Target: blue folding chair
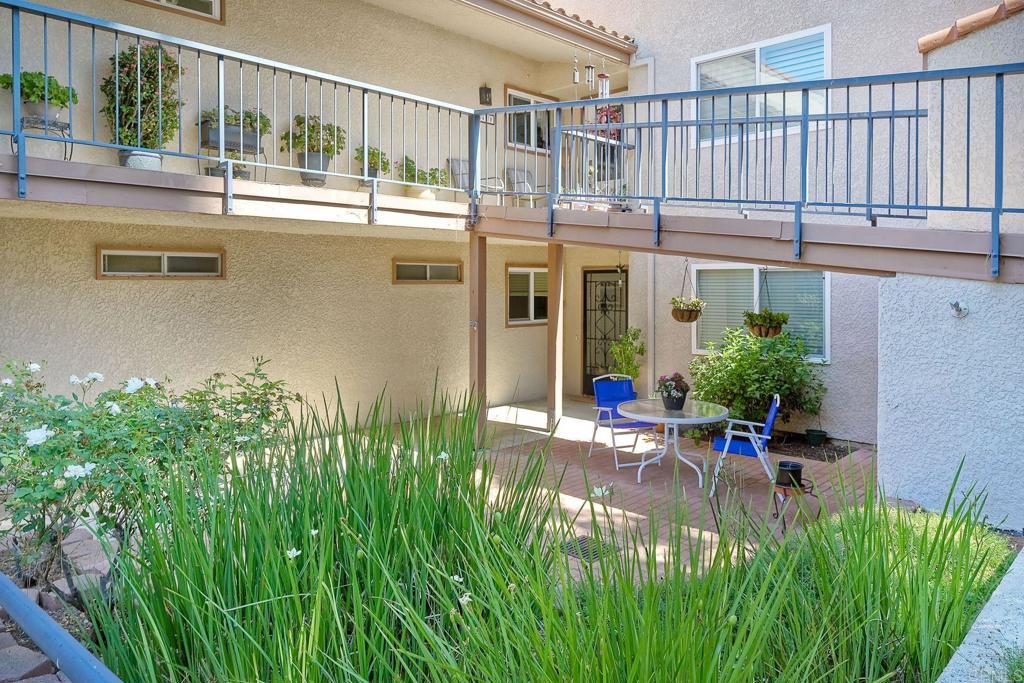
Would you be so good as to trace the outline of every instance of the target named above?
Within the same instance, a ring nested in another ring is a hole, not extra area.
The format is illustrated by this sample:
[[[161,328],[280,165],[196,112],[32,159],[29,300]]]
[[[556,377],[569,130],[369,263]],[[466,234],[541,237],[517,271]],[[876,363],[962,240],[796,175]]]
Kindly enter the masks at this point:
[[[721,469],[728,454],[758,458],[770,481],[774,481],[775,477],[774,471],[768,458],[768,445],[780,405],[780,395],[774,394],[765,422],[761,423],[734,419],[729,419],[724,436],[715,437],[712,444],[712,451],[720,453],[714,470],[714,474],[708,497],[714,497]]]
[[[646,431],[653,431],[656,425],[626,418],[618,412],[618,407],[621,403],[636,399],[632,377],[622,374],[607,374],[593,378],[596,414],[588,458],[592,456],[594,452],[609,449],[613,451],[615,466],[618,471],[622,467],[640,466],[640,462],[619,464],[616,434],[634,435],[632,451],[635,454],[640,434]],[[608,427],[611,431],[611,446],[595,447],[597,431],[599,427]]]

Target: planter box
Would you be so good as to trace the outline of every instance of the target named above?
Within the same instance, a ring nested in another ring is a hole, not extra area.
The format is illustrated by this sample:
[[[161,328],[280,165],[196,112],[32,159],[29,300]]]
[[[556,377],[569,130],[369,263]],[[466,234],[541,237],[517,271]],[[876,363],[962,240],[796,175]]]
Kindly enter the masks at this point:
[[[247,169],[241,169],[234,165],[232,174],[234,179],[251,180],[251,171]],[[204,169],[204,174],[213,177],[224,177],[225,175],[226,169],[219,166],[209,167]]]
[[[257,131],[248,129],[243,131],[240,124],[225,125],[223,132],[225,150],[233,151],[245,154],[262,154],[261,137]],[[202,122],[200,126],[200,143],[202,147],[210,149],[220,149],[221,130],[214,122]]]

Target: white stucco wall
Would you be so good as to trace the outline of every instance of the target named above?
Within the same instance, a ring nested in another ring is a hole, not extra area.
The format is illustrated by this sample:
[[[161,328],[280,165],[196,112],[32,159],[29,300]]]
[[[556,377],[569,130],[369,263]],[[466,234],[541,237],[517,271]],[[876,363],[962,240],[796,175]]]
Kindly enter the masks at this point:
[[[961,460],[965,463],[958,488],[961,492],[974,482],[988,494],[986,510],[991,523],[1020,530],[1024,525],[1024,292],[1024,286],[913,276],[882,280],[879,292],[878,477],[887,494],[912,499],[932,509],[941,509]],[[961,320],[951,315],[950,301],[959,301],[970,313]]]

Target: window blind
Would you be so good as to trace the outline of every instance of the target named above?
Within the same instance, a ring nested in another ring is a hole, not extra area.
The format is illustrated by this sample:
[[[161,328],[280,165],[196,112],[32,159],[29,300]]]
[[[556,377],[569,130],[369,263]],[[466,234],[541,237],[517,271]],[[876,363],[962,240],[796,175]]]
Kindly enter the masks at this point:
[[[791,336],[803,339],[805,346],[805,353],[809,356],[823,357],[825,349],[824,273],[817,271],[789,270],[761,270],[760,293],[760,307],[788,313],[791,318],[785,329]]]
[[[754,309],[754,271],[749,268],[741,269],[696,269],[695,282],[697,296],[708,303],[696,324],[697,347],[706,350],[708,342],[721,343],[726,328],[743,328],[743,311]]]

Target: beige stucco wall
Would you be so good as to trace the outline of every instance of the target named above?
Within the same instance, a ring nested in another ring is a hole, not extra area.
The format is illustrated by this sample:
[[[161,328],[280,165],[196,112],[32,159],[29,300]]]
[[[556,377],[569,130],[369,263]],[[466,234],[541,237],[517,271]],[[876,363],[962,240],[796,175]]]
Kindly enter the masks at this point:
[[[486,83],[493,89],[494,105],[501,105],[506,83],[530,91],[543,89],[544,63],[358,0],[301,0],[255,4],[246,0],[225,0],[227,23],[221,25],[122,0],[51,0],[47,5],[379,86],[468,107],[479,107],[478,87]],[[382,148],[395,163],[408,153],[422,167],[446,168],[448,157],[468,159],[468,120],[405,103],[408,135],[402,136],[403,102],[370,95],[370,145]],[[184,49],[180,61],[183,71],[179,87],[182,97],[181,152],[197,153],[199,112],[217,107],[216,60],[208,55],[199,66],[195,54]],[[91,138],[95,120],[96,140],[112,142],[104,114],[92,115],[107,103],[101,91],[93,102],[91,36],[86,28],[72,29],[72,80],[81,100],[72,115],[77,137]],[[287,75],[278,75],[275,100],[271,70],[264,68],[260,77],[261,110],[273,119],[274,131],[263,138],[270,164],[298,163],[279,150],[281,133],[289,127],[289,105],[293,114],[304,111],[308,100],[302,77],[293,79],[290,99]],[[339,123],[348,133],[348,145],[332,162],[331,171],[360,174],[360,164],[353,159],[356,147],[361,145],[361,91],[339,89],[336,96],[329,84],[324,92],[323,119]],[[256,106],[257,79],[251,64],[240,77],[238,62],[225,61],[225,102],[238,110],[240,91],[245,110]],[[23,70],[43,70],[42,20],[26,13],[22,18]],[[64,84],[68,81],[66,25],[51,21],[48,56],[50,72]],[[97,31],[97,82],[113,71],[108,59],[115,53],[112,34]],[[114,150],[77,146],[74,160],[108,164],[117,164]],[[547,156],[519,151],[516,163],[528,166],[542,184],[547,176]],[[57,143],[31,141],[29,154],[59,158],[64,150]],[[196,174],[196,161],[164,156],[164,170]],[[308,82],[309,114],[320,115],[320,82]],[[270,181],[298,183],[297,172],[271,169],[267,176]],[[10,120],[10,97],[0,97],[0,120]],[[328,186],[355,189],[356,181],[331,177]],[[10,50],[0,53],[0,73],[12,70]],[[504,119],[497,120],[497,140],[504,141]],[[121,37],[120,50],[134,46],[134,38]],[[11,33],[8,19],[0,29],[0,36]],[[165,148],[178,151],[177,136]],[[493,135],[494,126],[486,126],[485,135]],[[400,194],[400,186],[383,189]]]
[[[169,377],[181,388],[217,371],[241,372],[255,355],[272,359],[271,374],[284,378],[296,389],[315,397],[324,392],[333,395],[336,377],[348,404],[372,399],[387,383],[390,397],[399,405],[429,397],[436,373],[441,387],[464,390],[468,380],[468,285],[392,285],[391,257],[468,259],[466,242],[374,239],[225,230],[7,219],[0,226],[0,292],[0,356],[47,361],[46,377],[56,390],[67,390],[67,376],[97,370],[114,380],[132,375]],[[541,397],[545,391],[545,328],[506,329],[504,325],[504,262],[546,259],[544,248],[492,245],[489,251],[489,389],[492,402]],[[132,281],[95,279],[95,245],[156,245],[169,248],[223,247],[227,253],[227,278],[222,281]]]

